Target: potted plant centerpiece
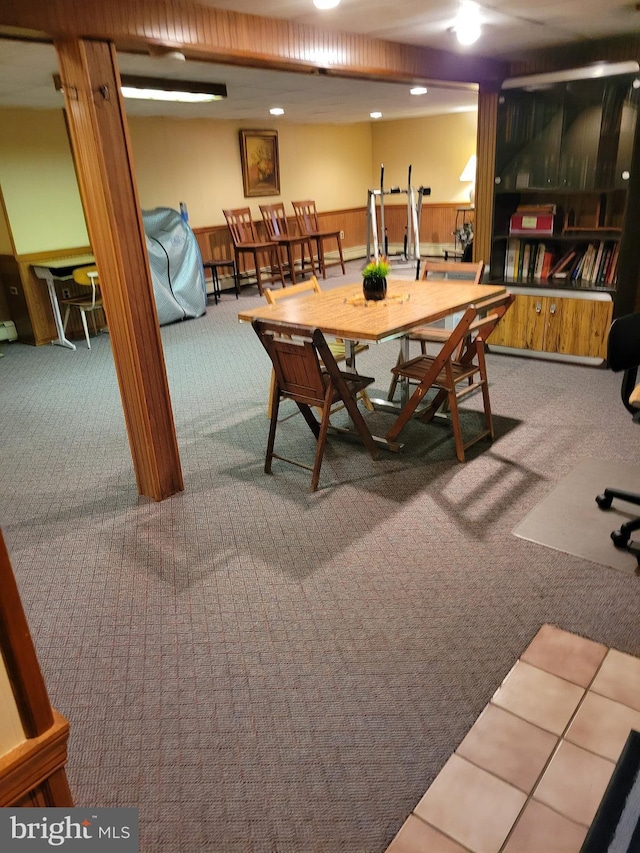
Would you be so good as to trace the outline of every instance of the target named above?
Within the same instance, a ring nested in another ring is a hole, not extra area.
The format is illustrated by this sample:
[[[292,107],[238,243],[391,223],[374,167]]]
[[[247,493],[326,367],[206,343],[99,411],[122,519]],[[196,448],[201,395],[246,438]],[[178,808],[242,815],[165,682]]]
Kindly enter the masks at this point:
[[[365,266],[362,273],[363,277],[363,293],[366,300],[380,300],[384,299],[386,295],[387,285],[386,277],[390,268],[388,261],[382,257],[375,261],[372,261]]]

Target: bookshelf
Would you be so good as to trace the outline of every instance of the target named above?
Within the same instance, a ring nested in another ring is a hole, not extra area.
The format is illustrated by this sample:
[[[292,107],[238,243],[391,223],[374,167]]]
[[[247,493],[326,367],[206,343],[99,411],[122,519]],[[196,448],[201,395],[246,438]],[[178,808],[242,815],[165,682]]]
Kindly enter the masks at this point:
[[[540,329],[530,333],[537,323],[524,318],[523,311],[512,308],[501,326],[509,346],[543,352],[552,351],[602,360],[606,355],[606,334],[613,315],[636,310],[640,253],[634,234],[639,224],[640,181],[634,173],[634,162],[639,156],[634,150],[640,89],[640,74],[626,74],[613,77],[567,81],[544,86],[502,90],[498,103],[493,227],[489,279],[510,285],[525,307],[528,295]],[[596,310],[603,327],[582,343],[574,337],[568,346],[551,330],[561,315],[574,317],[573,326],[584,326],[579,315],[588,314],[593,322],[591,301],[599,303]],[[544,312],[545,300],[552,290],[549,312]],[[576,304],[563,304],[572,298]]]

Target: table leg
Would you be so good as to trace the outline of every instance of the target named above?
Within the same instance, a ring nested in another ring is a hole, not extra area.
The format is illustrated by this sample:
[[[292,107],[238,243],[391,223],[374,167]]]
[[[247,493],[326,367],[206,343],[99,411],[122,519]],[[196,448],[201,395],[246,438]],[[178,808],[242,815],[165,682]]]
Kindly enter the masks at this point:
[[[46,279],[56,327],[58,334],[57,340],[52,341],[51,344],[62,346],[76,351],[76,345],[66,338],[64,331],[57,295],[53,278],[49,274]]]

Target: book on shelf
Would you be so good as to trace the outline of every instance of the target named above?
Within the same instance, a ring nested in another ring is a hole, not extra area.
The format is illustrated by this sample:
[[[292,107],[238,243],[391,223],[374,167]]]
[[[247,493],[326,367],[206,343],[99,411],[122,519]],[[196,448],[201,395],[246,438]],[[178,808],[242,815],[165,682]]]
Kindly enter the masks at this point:
[[[574,267],[578,262],[577,252],[574,248],[564,254],[550,271],[549,274],[549,278],[558,279],[566,279],[570,277],[573,271]]]
[[[519,241],[514,239],[508,240],[505,257],[504,278],[507,280],[511,280],[515,278],[516,262],[516,254],[518,250]]]
[[[536,250],[534,271],[533,276],[534,278],[539,279],[542,277],[542,273],[545,253],[546,248],[544,243],[539,243]]]
[[[553,265],[554,261],[554,256],[552,252],[548,250],[545,250],[543,260],[542,267],[539,278],[540,276],[541,281],[547,281],[549,277],[550,271]]]

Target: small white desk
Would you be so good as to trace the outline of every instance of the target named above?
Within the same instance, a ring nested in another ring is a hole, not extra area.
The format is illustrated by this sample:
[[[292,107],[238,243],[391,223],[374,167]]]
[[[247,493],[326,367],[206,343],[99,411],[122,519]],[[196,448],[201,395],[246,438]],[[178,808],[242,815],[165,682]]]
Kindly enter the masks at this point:
[[[55,281],[67,281],[73,279],[73,273],[76,268],[93,264],[95,260],[93,255],[88,254],[79,256],[67,257],[45,260],[33,265],[34,274],[40,279],[46,281],[54,317],[58,338],[50,343],[76,350],[76,345],[66,338],[64,331],[55,285]]]

